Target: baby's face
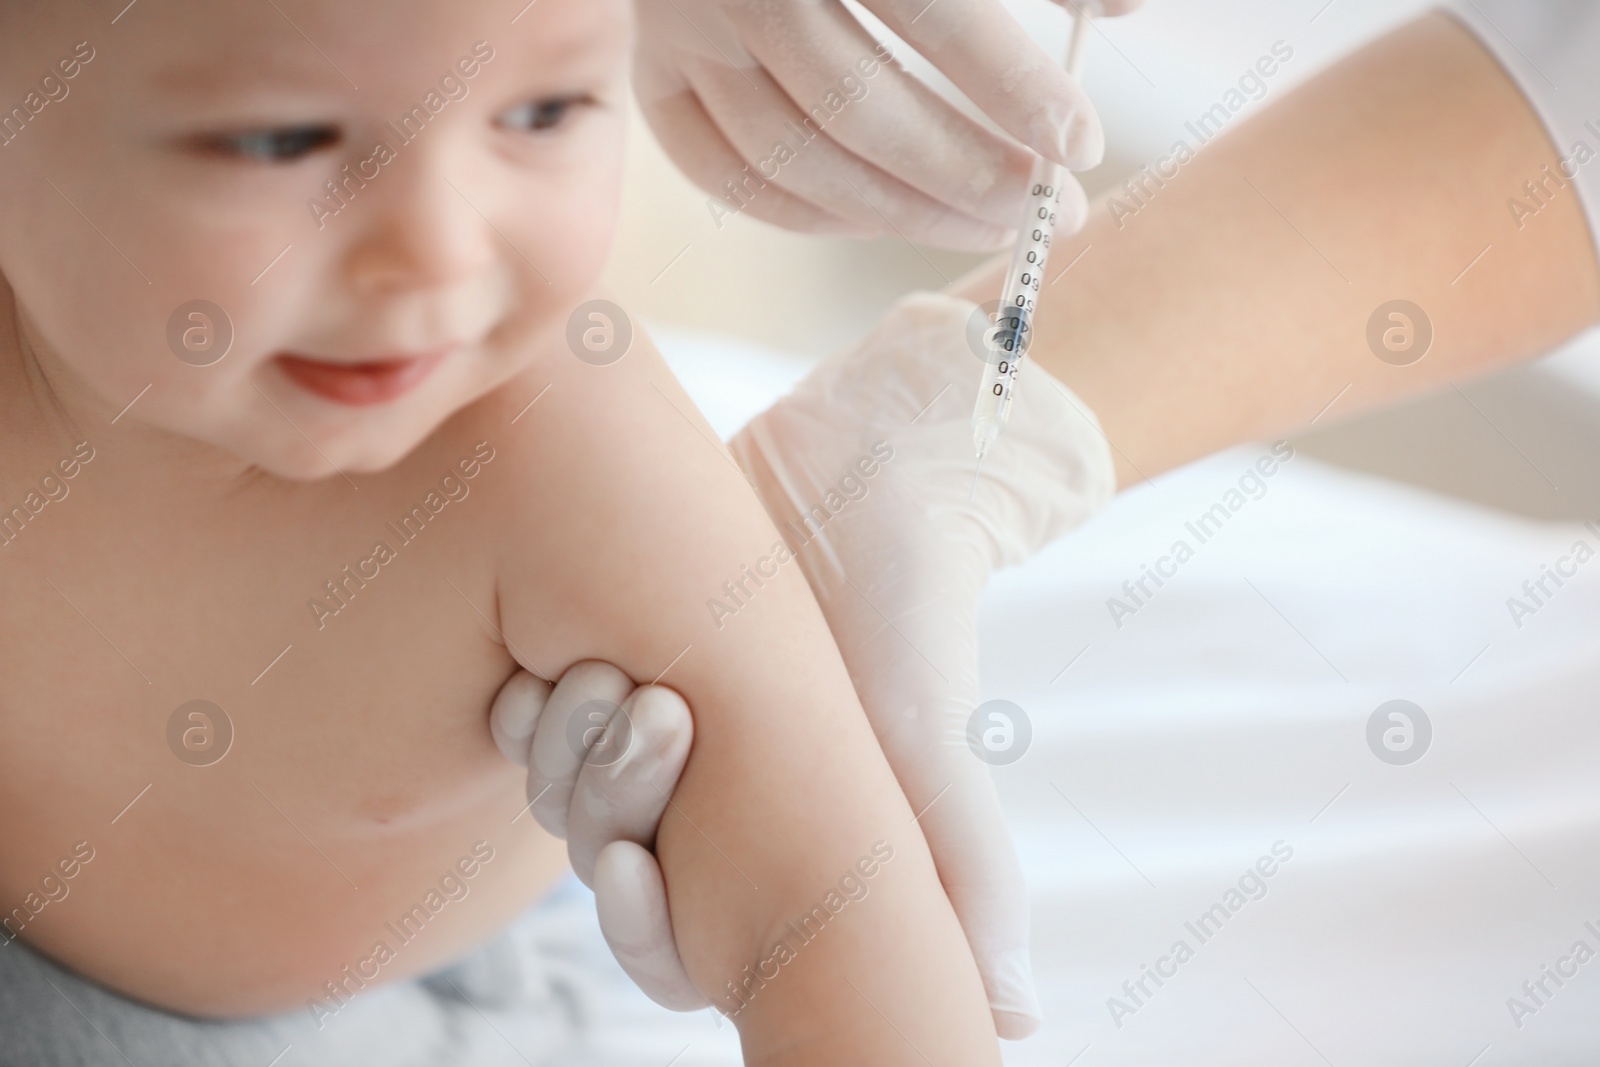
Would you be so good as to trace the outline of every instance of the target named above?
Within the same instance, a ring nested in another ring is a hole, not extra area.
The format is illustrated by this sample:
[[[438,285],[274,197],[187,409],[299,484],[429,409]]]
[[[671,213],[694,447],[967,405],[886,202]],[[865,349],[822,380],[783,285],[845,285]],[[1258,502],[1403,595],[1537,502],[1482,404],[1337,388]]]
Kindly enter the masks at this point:
[[[0,270],[16,295],[21,346],[57,391],[129,420],[209,443],[280,477],[306,479],[391,466],[453,413],[510,378],[563,336],[569,312],[590,292],[610,248],[618,198],[632,17],[626,0],[507,0],[143,0],[114,17],[122,4],[0,1]]]

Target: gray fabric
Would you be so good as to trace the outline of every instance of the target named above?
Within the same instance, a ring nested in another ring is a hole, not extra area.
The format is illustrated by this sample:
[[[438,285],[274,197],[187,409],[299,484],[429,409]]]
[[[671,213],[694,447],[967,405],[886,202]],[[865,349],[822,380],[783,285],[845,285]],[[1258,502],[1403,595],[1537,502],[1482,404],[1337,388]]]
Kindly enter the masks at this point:
[[[728,1024],[717,1025],[707,1016],[675,1016],[642,999],[611,959],[595,924],[592,896],[571,879],[498,938],[453,967],[422,979],[367,990],[321,1024],[308,1009],[260,1019],[218,1022],[179,1016],[132,1001],[66,970],[19,942],[0,943],[0,1067],[342,1067],[346,1065],[409,1067],[558,1067],[570,1064],[662,1067],[687,1045],[692,1047],[674,1066],[738,1064],[737,1040]]]

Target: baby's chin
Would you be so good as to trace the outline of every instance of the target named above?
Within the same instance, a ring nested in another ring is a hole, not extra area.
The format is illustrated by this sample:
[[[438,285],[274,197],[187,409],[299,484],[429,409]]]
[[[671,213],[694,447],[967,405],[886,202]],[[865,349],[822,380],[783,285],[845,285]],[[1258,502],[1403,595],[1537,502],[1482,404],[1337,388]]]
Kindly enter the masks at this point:
[[[282,481],[301,483],[314,483],[362,475],[377,475],[391,469],[400,463],[414,448],[395,449],[391,454],[374,458],[364,457],[360,459],[271,454],[239,457],[261,472]]]
[[[430,420],[425,424],[360,428],[361,432],[330,440],[319,440],[314,433],[309,439],[287,425],[258,427],[252,439],[240,439],[234,431],[221,438],[202,432],[185,433],[182,427],[165,427],[215,451],[218,458],[286,482],[313,483],[379,474],[395,468],[425,442],[443,420]]]
[[[377,475],[396,467],[423,443],[435,427],[431,426],[410,431],[365,435],[359,446],[322,445],[313,450],[303,439],[280,448],[253,449],[254,454],[241,457],[262,472],[283,480],[308,483],[361,475]]]

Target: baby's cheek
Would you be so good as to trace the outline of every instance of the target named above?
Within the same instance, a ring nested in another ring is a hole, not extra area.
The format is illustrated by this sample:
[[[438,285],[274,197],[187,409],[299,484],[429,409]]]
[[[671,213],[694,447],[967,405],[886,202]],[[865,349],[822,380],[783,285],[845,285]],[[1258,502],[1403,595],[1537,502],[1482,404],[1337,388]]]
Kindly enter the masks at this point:
[[[552,287],[563,296],[568,308],[592,289],[607,261],[617,229],[620,210],[622,172],[619,136],[615,145],[606,140],[594,145],[582,166],[572,166],[552,176],[531,238],[545,246],[557,272],[551,276]]]

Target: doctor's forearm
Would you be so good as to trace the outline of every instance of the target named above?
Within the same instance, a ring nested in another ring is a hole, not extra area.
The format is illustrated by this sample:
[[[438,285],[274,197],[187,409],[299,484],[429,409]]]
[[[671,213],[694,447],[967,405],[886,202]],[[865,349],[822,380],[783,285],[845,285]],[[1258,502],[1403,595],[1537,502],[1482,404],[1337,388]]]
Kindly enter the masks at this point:
[[[1562,158],[1518,89],[1476,39],[1448,15],[1435,13],[1409,24],[1332,67],[1203,150],[1158,186],[1148,180],[1135,214],[1096,204],[1086,229],[1054,247],[1040,299],[1030,357],[1067,384],[1096,412],[1117,456],[1119,483],[1124,486],[1243,440],[1278,436],[1304,426],[1325,409],[1327,422],[1543,352],[1600,318],[1600,270],[1575,188],[1547,179]],[[1433,340],[1424,358],[1403,367],[1378,359],[1368,341],[1368,322],[1381,305],[1399,298],[1420,306],[1431,323]],[[957,282],[951,290],[981,303],[997,294],[1003,265],[997,261]],[[1545,206],[1518,221],[1506,207],[1527,180],[1546,182]]]

